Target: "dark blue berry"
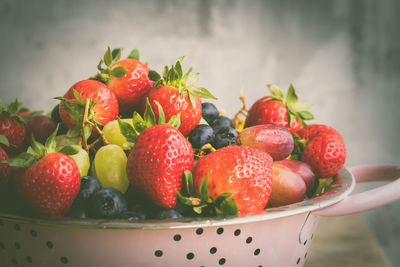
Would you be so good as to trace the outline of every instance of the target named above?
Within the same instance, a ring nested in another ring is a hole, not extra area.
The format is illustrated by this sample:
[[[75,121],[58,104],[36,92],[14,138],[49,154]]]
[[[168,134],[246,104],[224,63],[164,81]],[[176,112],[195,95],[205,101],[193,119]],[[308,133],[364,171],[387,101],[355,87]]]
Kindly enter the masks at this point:
[[[214,138],[214,131],[209,125],[201,124],[199,125],[198,125],[190,132],[188,140],[192,145],[193,148],[200,148],[206,144],[207,144],[211,143]]]
[[[146,214],[144,212],[138,211],[125,211],[127,212],[123,212],[120,216],[121,219],[126,219],[130,221],[134,221],[145,220],[146,218]]]
[[[95,178],[91,176],[85,176],[81,177],[81,182],[79,191],[77,197],[75,198],[81,200],[84,202],[86,202],[94,192],[99,191],[101,188],[101,186],[98,180]]]
[[[202,104],[202,117],[206,120],[208,124],[212,125],[219,115],[219,111],[218,110],[213,103],[205,102],[203,103]]]
[[[88,207],[90,215],[90,217],[108,219],[120,218],[121,214],[127,211],[127,202],[123,194],[119,191],[113,188],[106,188],[95,192],[90,198]]]
[[[229,127],[234,128],[234,126],[232,120],[225,116],[219,116],[214,122],[212,125],[212,126],[214,129],[222,127]]]
[[[181,218],[183,217],[180,213],[173,209],[169,209],[171,210],[163,210],[157,213],[155,217],[157,219],[166,219],[177,218]]]
[[[212,143],[211,143],[213,147],[217,149],[228,146],[235,143],[238,136],[238,133],[234,128],[225,126],[224,127],[220,127],[215,129],[214,130],[215,137]]]

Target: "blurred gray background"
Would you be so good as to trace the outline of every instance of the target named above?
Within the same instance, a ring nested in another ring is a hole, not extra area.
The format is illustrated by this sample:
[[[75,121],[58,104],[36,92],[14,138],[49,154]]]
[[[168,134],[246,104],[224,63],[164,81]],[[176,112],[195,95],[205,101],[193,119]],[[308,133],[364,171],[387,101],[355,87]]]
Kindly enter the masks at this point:
[[[400,1],[392,0],[380,1],[376,0],[294,1],[185,0],[115,1],[43,0],[32,1],[14,0],[0,0],[0,57],[1,61],[0,84],[2,103],[7,103],[18,97],[27,107],[49,111],[58,102],[51,98],[64,94],[74,82],[87,78],[96,72],[96,66],[107,46],[125,48],[125,56],[134,47],[140,48],[142,61],[148,61],[150,67],[160,72],[162,65],[174,63],[179,56],[185,55],[184,67],[192,66],[201,73],[199,85],[206,87],[219,97],[217,105],[231,117],[241,106],[238,96],[242,90],[249,105],[259,98],[267,94],[266,83],[275,83],[285,90],[293,82],[301,101],[313,104],[312,111],[316,117],[315,122],[331,125],[341,132],[347,144],[348,152],[347,166],[371,163],[400,163],[400,143],[398,139],[400,128],[398,105],[400,98]],[[398,249],[400,242],[400,202],[364,214],[370,228],[394,266],[400,266],[400,256]]]

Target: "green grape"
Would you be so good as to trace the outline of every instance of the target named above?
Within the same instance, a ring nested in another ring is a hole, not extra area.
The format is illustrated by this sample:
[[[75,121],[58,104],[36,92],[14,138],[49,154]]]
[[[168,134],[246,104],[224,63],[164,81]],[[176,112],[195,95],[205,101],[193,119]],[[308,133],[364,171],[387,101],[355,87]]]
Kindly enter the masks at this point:
[[[90,161],[89,156],[86,150],[82,149],[76,154],[72,155],[69,156],[72,157],[74,159],[78,166],[80,174],[81,177],[87,175],[90,167]]]
[[[121,134],[118,122],[117,119],[106,124],[102,130],[105,137],[110,144],[114,144],[119,146],[124,149],[129,149],[128,147],[124,146],[124,143],[126,143],[126,138]],[[123,122],[126,122],[132,125],[132,119],[122,119]]]
[[[78,144],[79,140],[79,137],[69,137],[66,135],[58,135],[60,136],[56,136],[55,139],[57,147],[65,146],[70,145],[74,145]]]
[[[127,157],[125,153],[121,147],[117,145],[112,144],[101,147],[97,152],[94,159],[95,169],[94,173],[104,189],[110,187],[117,189],[122,193],[126,193],[129,183],[126,171]]]

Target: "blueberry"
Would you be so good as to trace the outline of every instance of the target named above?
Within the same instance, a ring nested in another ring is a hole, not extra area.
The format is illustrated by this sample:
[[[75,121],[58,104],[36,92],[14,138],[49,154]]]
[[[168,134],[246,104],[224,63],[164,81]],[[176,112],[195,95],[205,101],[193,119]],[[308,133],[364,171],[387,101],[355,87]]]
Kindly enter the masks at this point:
[[[202,116],[207,122],[207,123],[211,125],[216,120],[219,115],[219,112],[215,105],[211,103],[205,102],[206,103],[202,103]]]
[[[59,112],[59,104],[57,104],[53,109],[51,113],[51,119],[57,124],[62,122]]]
[[[169,209],[171,210],[163,210],[157,213],[155,217],[155,219],[166,219],[177,218],[181,218],[183,217],[180,213],[173,209]]]
[[[206,144],[211,143],[214,138],[214,132],[212,128],[208,125],[203,124],[199,124],[190,132],[188,140],[192,145],[193,148],[200,148]]]
[[[233,122],[228,117],[224,116],[219,116],[214,122],[212,125],[212,126],[214,129],[222,127],[229,127],[234,128]]]
[[[127,202],[123,194],[119,191],[113,188],[105,188],[95,192],[90,198],[88,207],[89,211],[91,217],[97,218],[108,219],[119,218],[121,214],[127,211]]]
[[[212,143],[211,143],[213,147],[217,149],[228,146],[235,143],[238,136],[238,133],[234,128],[225,126],[223,127],[219,127],[215,129],[214,130],[215,137]]]
[[[144,212],[140,211],[125,211],[127,212],[123,212],[119,217],[122,219],[126,219],[130,221],[134,221],[145,220],[146,218],[146,214]]]
[[[81,179],[80,189],[76,198],[77,199],[81,200],[84,202],[86,202],[94,192],[99,191],[101,188],[101,186],[98,180],[95,178],[91,176],[82,176]]]
[[[74,201],[74,202],[66,215],[73,218],[86,219],[88,218],[88,215],[86,210],[86,206],[84,202],[82,201]]]

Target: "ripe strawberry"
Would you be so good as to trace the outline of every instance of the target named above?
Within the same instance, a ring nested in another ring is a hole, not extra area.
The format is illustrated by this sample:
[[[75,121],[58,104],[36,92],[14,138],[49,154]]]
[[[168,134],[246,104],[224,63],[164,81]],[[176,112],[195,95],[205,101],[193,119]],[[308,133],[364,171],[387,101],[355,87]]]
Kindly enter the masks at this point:
[[[256,101],[249,110],[245,123],[245,127],[248,127],[263,124],[276,124],[288,128],[293,133],[305,125],[304,120],[310,120],[314,118],[312,114],[306,110],[311,106],[303,103],[297,103],[297,96],[294,88],[291,84],[286,95],[286,99],[285,101],[283,93],[276,85],[267,85],[272,96],[266,96]]]
[[[74,159],[62,153],[56,151],[55,137],[57,129],[49,138],[44,146],[33,139],[32,144],[28,152],[21,153],[18,157],[9,159],[5,162],[11,166],[24,168],[18,176],[14,178],[17,191],[27,204],[35,210],[47,216],[62,216],[67,212],[79,190],[80,184],[80,178],[79,169]],[[73,153],[77,152],[77,147],[64,148],[65,150]]]
[[[0,186],[4,185],[8,183],[11,170],[10,166],[6,163],[0,163]],[[0,162],[4,161],[8,159],[8,156],[5,150],[0,146]]]
[[[346,150],[344,142],[340,134],[333,128],[325,125],[315,124],[307,126],[296,132],[299,138],[306,140],[301,156],[301,160],[309,164],[313,170],[317,177],[323,178],[335,176],[342,168],[346,159]]]
[[[122,49],[115,49],[111,51],[109,46],[98,66],[100,73],[92,77],[108,85],[110,89],[114,92],[118,100],[120,111],[123,114],[131,115],[132,111],[136,109],[138,103],[142,101],[147,92],[153,87],[154,82],[149,79],[148,75],[150,68],[145,64],[139,60],[139,52],[137,49],[133,49],[127,59],[120,60]],[[101,67],[104,62],[106,68]]]
[[[128,177],[132,185],[144,192],[145,195],[156,204],[164,208],[173,208],[177,201],[177,197],[176,192],[181,190],[183,175],[184,172],[191,169],[193,165],[193,154],[191,144],[177,129],[170,125],[166,124],[159,124],[146,129],[138,137],[135,145],[128,158],[127,165],[127,171]]]
[[[180,114],[181,124],[179,128],[183,135],[187,136],[200,121],[202,112],[201,98],[209,98],[216,99],[207,89],[194,86],[198,79],[198,74],[191,75],[191,67],[187,73],[183,74],[181,64],[182,57],[176,63],[169,68],[165,65],[164,69],[163,78],[156,71],[150,71],[149,76],[151,80],[155,81],[154,88],[149,91],[147,97],[158,119],[157,101],[163,108],[165,113],[166,120],[168,120],[175,115]],[[141,106],[145,106],[143,102]]]
[[[209,174],[208,189],[209,196],[215,200],[221,193],[227,192],[231,193],[236,202],[239,214],[243,214],[249,212],[256,212],[264,209],[268,201],[271,192],[272,180],[272,157],[267,153],[252,147],[242,146],[231,146],[222,148],[202,157],[197,163],[193,170],[193,182],[196,193],[200,196],[200,185]]]
[[[9,153],[13,153],[18,151],[21,146],[23,145],[26,132],[24,123],[27,121],[27,117],[19,115],[19,113],[21,110],[21,103],[16,99],[15,101],[5,106],[1,106],[1,100],[0,103],[0,134],[5,136],[8,140],[9,145],[4,145],[3,143],[3,148]]]
[[[77,110],[76,108],[69,112],[68,111],[65,106],[66,105],[65,101],[73,103],[79,102],[79,100],[91,99],[96,101],[93,108],[94,120],[104,125],[105,124],[117,118],[119,111],[118,102],[114,93],[104,84],[95,80],[83,80],[74,84],[67,92],[64,96],[64,98],[56,98],[62,100],[63,100],[59,107],[59,113],[63,122],[68,128],[72,128],[84,115],[84,103],[80,103],[81,109]],[[75,91],[79,94],[78,99],[74,91]]]

